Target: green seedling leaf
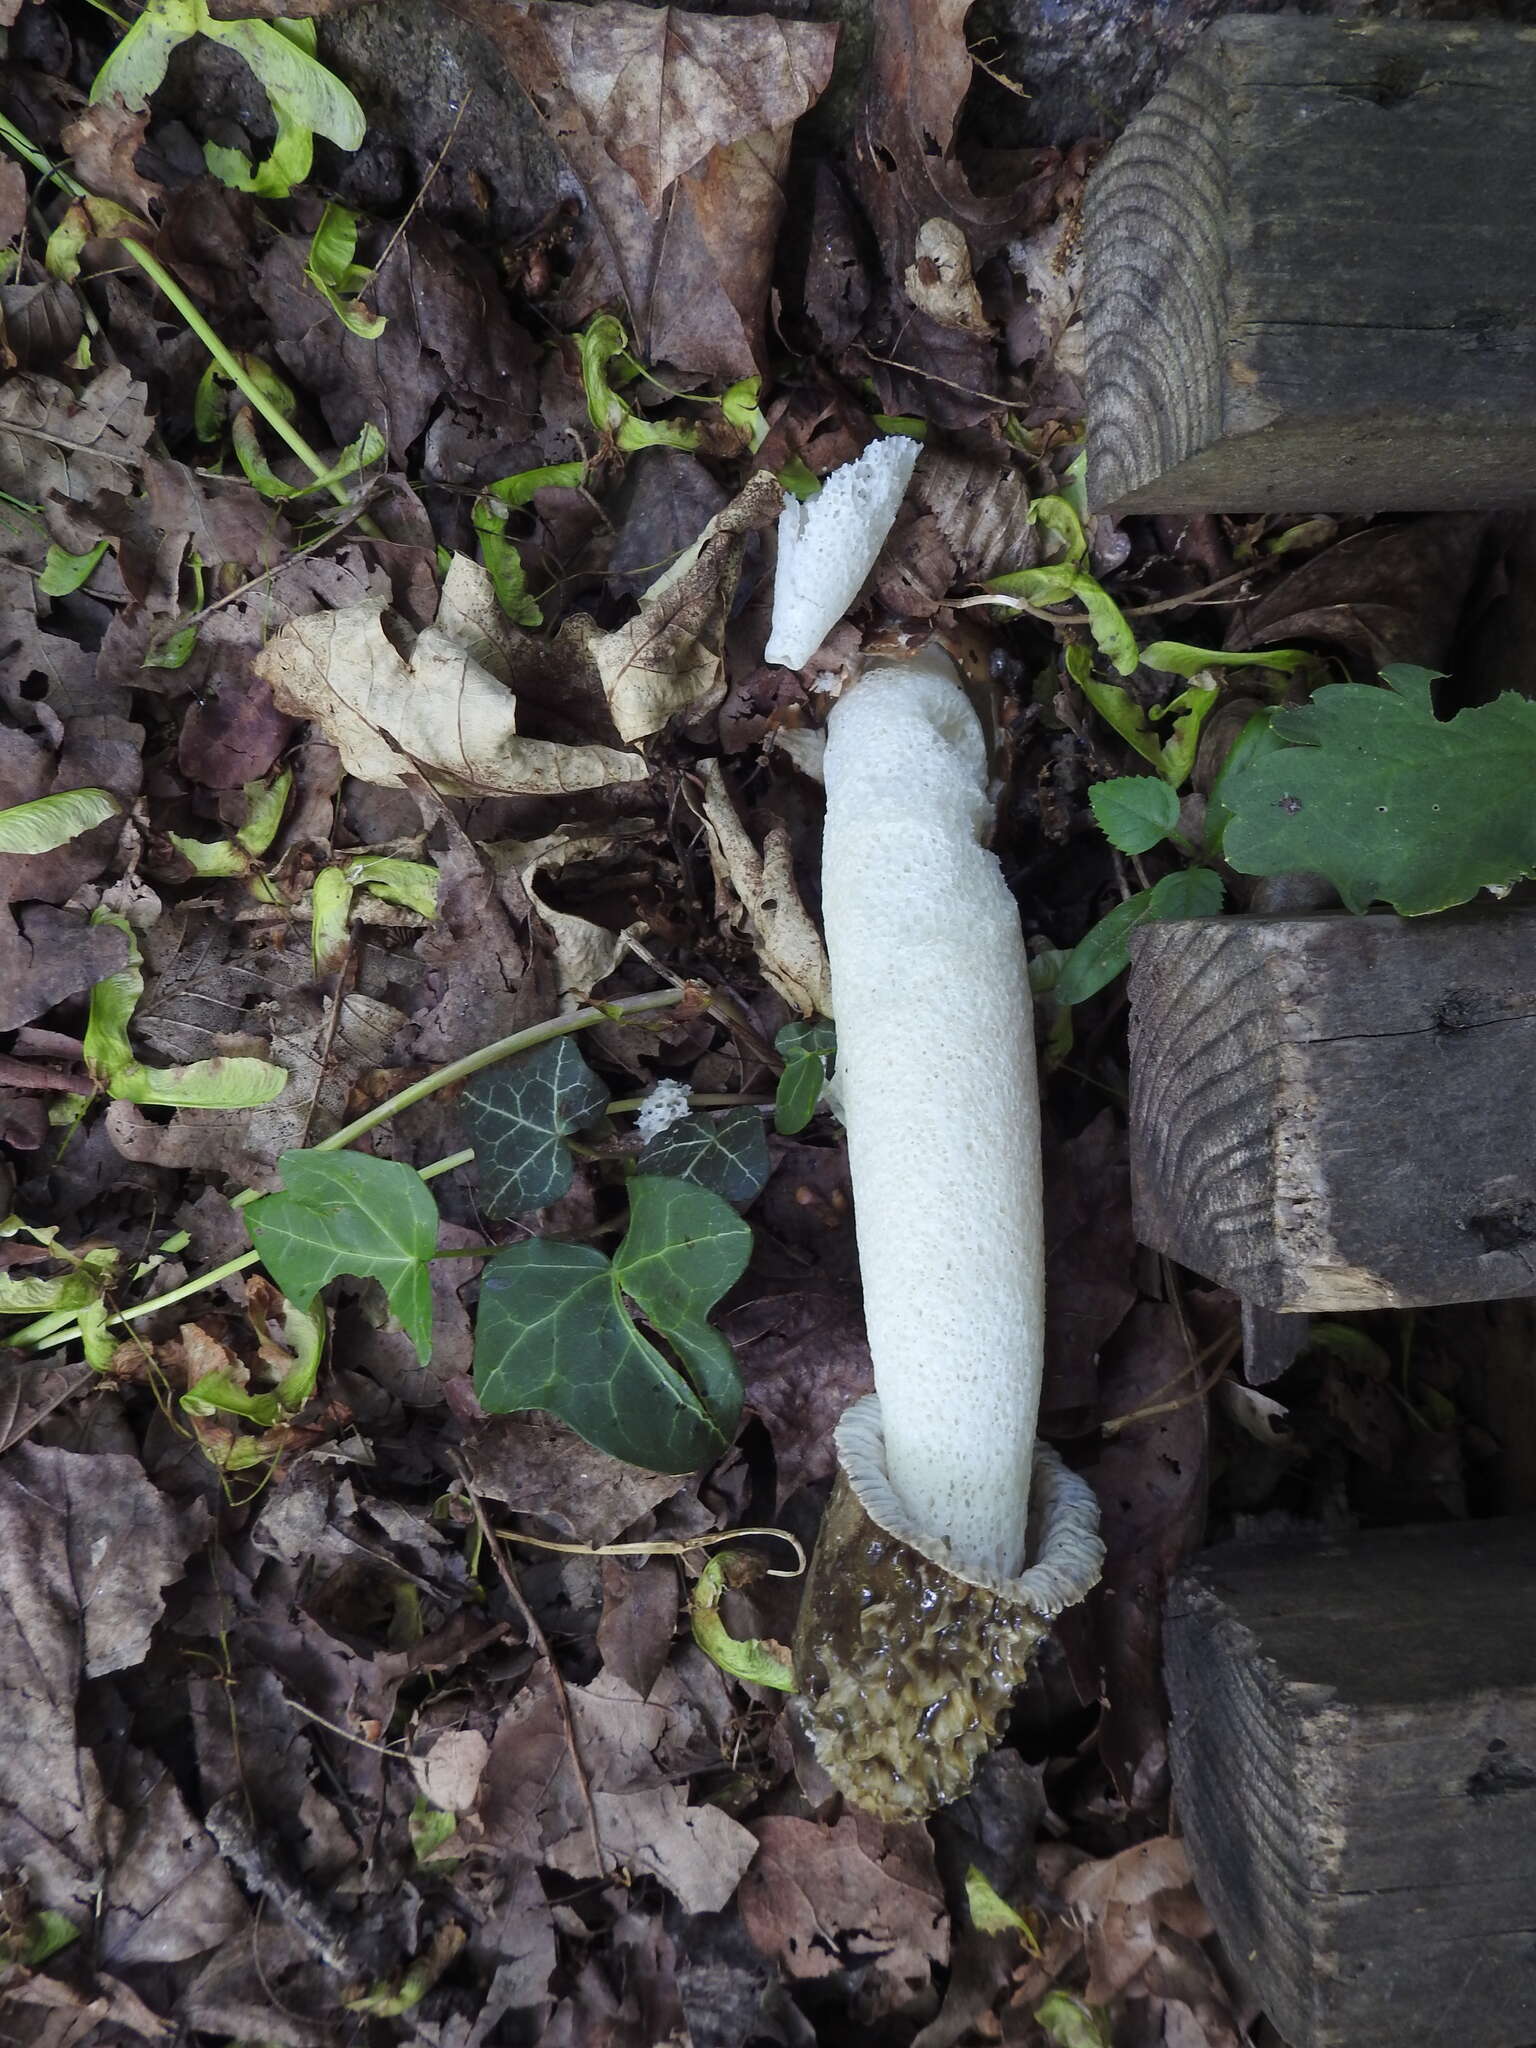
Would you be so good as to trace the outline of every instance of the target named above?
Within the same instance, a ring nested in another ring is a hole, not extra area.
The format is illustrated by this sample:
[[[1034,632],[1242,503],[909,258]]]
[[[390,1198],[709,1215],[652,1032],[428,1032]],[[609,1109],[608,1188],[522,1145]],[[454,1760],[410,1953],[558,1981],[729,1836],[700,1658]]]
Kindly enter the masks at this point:
[[[696,1643],[719,1669],[739,1681],[790,1693],[796,1689],[791,1654],[779,1643],[758,1639],[738,1639],[729,1634],[719,1610],[722,1596],[728,1586],[756,1575],[761,1565],[750,1553],[724,1551],[711,1558],[696,1583],[690,1601],[691,1630]]]
[[[491,1068],[470,1080],[461,1099],[461,1115],[475,1149],[482,1201],[490,1216],[509,1219],[547,1206],[568,1191],[573,1173],[569,1135],[589,1128],[601,1119],[611,1095],[605,1083],[589,1068],[571,1038],[563,1036]]]
[[[806,502],[817,496],[821,489],[821,483],[803,460],[797,456],[792,456],[775,474],[782,487],[799,502]]]
[[[284,769],[269,782],[258,780],[246,783],[242,792],[246,805],[246,822],[235,834],[238,844],[254,857],[264,855],[269,849],[280,827],[293,782],[292,771]]]
[[[273,1427],[281,1418],[281,1407],[275,1390],[255,1395],[236,1384],[226,1371],[214,1371],[201,1377],[179,1397],[179,1406],[188,1414],[207,1417],[216,1414],[230,1414],[250,1421],[264,1429]]]
[[[20,1959],[25,1967],[35,1970],[78,1939],[80,1930],[61,1913],[52,1909],[42,1909],[27,1920],[23,1928],[23,1945]]]
[[[1128,675],[1137,667],[1140,656],[1135,637],[1122,612],[1096,578],[1079,569],[1063,564],[1050,564],[1005,574],[985,581],[984,590],[1017,597],[1027,605],[1041,607],[1076,599],[1088,614],[1088,629],[1097,647],[1119,674]]]
[[[228,841],[204,842],[174,833],[169,833],[170,842],[201,878],[212,879],[244,876],[249,872],[250,860],[240,847]]]
[[[146,233],[145,224],[132,212],[112,201],[87,193],[71,203],[49,236],[45,248],[44,262],[49,275],[63,282],[73,282],[79,277],[81,253],[90,241],[97,239],[112,240],[141,237]]]
[[[345,150],[355,151],[366,135],[366,119],[362,107],[348,87],[313,56],[313,30],[293,35],[294,23],[271,23],[257,19],[217,20],[210,16],[199,0],[200,32],[236,51],[255,74],[277,110],[280,100],[293,120]]]
[[[1147,915],[1150,919],[1171,921],[1218,915],[1221,911],[1224,898],[1224,887],[1219,876],[1212,869],[1196,866],[1166,875],[1151,890]]]
[[[1064,1991],[1051,1991],[1033,2015],[1054,2048],[1112,2048],[1112,2037],[1102,2016],[1081,2000]]]
[[[424,1366],[431,1356],[433,1319],[428,1265],[436,1248],[438,1217],[432,1196],[418,1174],[404,1164],[355,1153],[324,1153],[311,1150],[284,1153],[279,1161],[285,1192],[260,1198],[244,1212],[252,1243],[281,1292],[301,1311],[310,1310],[321,1288],[340,1275],[377,1279]]]
[[[1071,1006],[1086,1001],[1115,979],[1129,965],[1128,934],[1147,914],[1152,891],[1148,889],[1134,893],[1107,913],[1070,952],[1058,975],[1055,992],[1059,1002]]]
[[[1066,567],[1077,568],[1087,556],[1087,540],[1081,519],[1075,507],[1064,497],[1052,494],[1037,498],[1030,503],[1026,515],[1027,522],[1036,526],[1059,542],[1062,549],[1061,563]]]
[[[357,296],[373,281],[373,270],[354,261],[358,226],[357,216],[333,200],[327,204],[311,244],[304,274],[349,330],[363,339],[376,339],[388,324],[385,318],[372,312]]]
[[[900,435],[923,442],[927,440],[930,424],[920,416],[875,413],[870,415],[872,423],[882,435]]]
[[[261,1107],[277,1099],[288,1085],[289,1075],[282,1067],[251,1057],[217,1057],[180,1066],[157,1068],[132,1062],[114,1071],[105,1090],[114,1099],[148,1106],[220,1110],[237,1110]]]
[[[513,623],[530,628],[543,624],[542,606],[528,593],[525,572],[519,548],[505,533],[506,513],[493,501],[483,496],[477,500],[471,519],[479,542],[481,560],[490,577],[500,608]]]
[[[211,359],[199,382],[194,401],[194,423],[200,439],[210,442],[217,440],[224,427],[227,393],[238,388]],[[285,419],[292,419],[297,409],[296,395],[285,380],[258,356],[249,352],[237,352],[235,358],[249,384]]]
[[[1194,682],[1166,703],[1150,707],[1147,716],[1154,725],[1165,719],[1172,720],[1168,735],[1163,743],[1157,765],[1159,773],[1176,789],[1192,771],[1206,716],[1216,703],[1219,693],[1219,684]]]
[[[774,1038],[775,1048],[786,1062],[776,1088],[774,1124],[779,1135],[793,1136],[806,1127],[814,1114],[825,1088],[836,1045],[834,1025],[822,1020],[793,1022],[781,1028]]]
[[[311,892],[311,946],[313,971],[318,980],[339,971],[346,954],[349,941],[349,920],[354,888],[344,869],[332,867],[320,870],[315,876]]]
[[[457,1816],[451,1812],[433,1807],[422,1795],[417,1797],[408,1821],[408,1830],[414,1856],[419,1866],[442,1869],[456,1860],[441,1853],[456,1835],[458,1826]]]
[[[190,624],[172,632],[167,638],[152,646],[144,656],[142,665],[147,668],[174,670],[183,667],[197,645],[199,627]]]
[[[327,1333],[327,1321],[324,1310],[305,1310],[285,1301],[283,1323],[283,1341],[293,1362],[284,1373],[276,1389],[277,1404],[283,1413],[292,1414],[303,1408],[315,1394]],[[263,1356],[269,1356],[264,1345]]]
[[[287,94],[271,91],[269,98],[277,125],[273,146],[267,158],[255,164],[240,150],[205,141],[202,152],[209,172],[227,186],[265,198],[285,198],[309,177],[312,168],[314,132]],[[313,29],[313,23],[277,23],[272,24],[282,30],[301,26]]]
[[[1089,798],[1095,817],[1111,844],[1127,855],[1138,855],[1150,850],[1176,828],[1180,809],[1178,796],[1165,780],[1140,775],[1101,782],[1090,789]]]
[[[430,921],[437,915],[439,882],[437,870],[431,865],[385,855],[365,854],[346,861],[342,871],[347,881],[355,887],[363,888],[383,900],[412,911]]]
[[[599,432],[610,437],[621,452],[631,453],[650,446],[665,446],[690,451],[698,445],[699,429],[677,422],[653,422],[641,418],[613,389],[611,367],[627,348],[626,330],[614,316],[600,313],[576,339],[589,417]]]
[[[360,469],[381,463],[387,451],[383,436],[370,421],[358,436],[342,453],[334,467],[297,485],[286,482],[272,470],[261,447],[253,410],[243,406],[236,414],[231,429],[232,446],[245,476],[261,495],[276,502],[300,498],[346,480]]]
[[[119,1338],[108,1329],[108,1312],[104,1302],[96,1301],[78,1310],[77,1321],[82,1348],[86,1362],[93,1370],[101,1371],[110,1365],[118,1347]]]
[[[1431,670],[1397,664],[1382,671],[1385,688],[1360,684],[1325,685],[1306,705],[1275,712],[1271,724],[1284,749],[1261,755],[1222,780],[1222,798],[1233,814],[1222,838],[1225,857],[1242,872],[1259,875],[1308,870],[1326,875],[1348,908],[1359,912],[1382,900],[1404,915],[1422,915],[1464,903],[1484,888],[1502,888],[1536,871],[1536,805],[1530,800],[1536,766],[1536,703],[1509,693],[1441,722],[1433,714]]]
[[[0,810],[0,854],[36,855],[51,852],[122,812],[120,801],[104,789],[86,788],[60,793]]]
[[[106,1274],[83,1264],[62,1276],[39,1276],[25,1271],[0,1273],[0,1315],[40,1315],[56,1311],[80,1309],[98,1300],[105,1284]]]
[[[735,1432],[742,1400],[739,1374],[729,1346],[704,1317],[746,1268],[752,1231],[719,1196],[683,1181],[641,1174],[630,1181],[630,1227],[612,1262],[592,1247],[537,1239],[500,1251],[485,1267],[476,1336],[474,1385],[489,1414],[542,1408],[568,1422],[585,1440],[619,1458],[658,1472],[686,1472],[722,1452]],[[671,1349],[677,1365],[635,1327],[626,1296]]]
[[[1306,666],[1317,658],[1301,650],[1271,650],[1251,652],[1225,652],[1173,641],[1156,641],[1140,651],[1142,664],[1155,670],[1189,678],[1212,668],[1257,667],[1291,673]]]
[[[1211,870],[1197,867],[1170,874],[1150,889],[1136,892],[1114,908],[1092,928],[1068,956],[1058,975],[1055,992],[1059,1002],[1070,1005],[1087,1000],[1110,982],[1129,965],[1128,937],[1131,930],[1145,919],[1171,920],[1218,914],[1225,894],[1219,876]]]
[[[967,1907],[972,1923],[979,1932],[988,1935],[1016,1934],[1022,1938],[1030,1953],[1037,1957],[1041,1954],[1039,1943],[1029,1922],[998,1893],[977,1865],[972,1864],[967,1870],[964,1883]]]
[[[84,553],[71,554],[54,542],[49,545],[43,570],[37,575],[37,589],[47,596],[67,595],[82,587],[88,580],[110,545],[105,537]]]
[[[719,402],[726,422],[746,437],[749,450],[754,453],[760,448],[768,433],[768,424],[760,408],[761,376],[748,376],[729,386]],[[897,431],[892,426],[885,431]]]
[[[674,1176],[704,1186],[738,1208],[752,1202],[766,1184],[772,1167],[761,1115],[750,1107],[736,1107],[715,1115],[689,1115],[645,1142],[637,1162],[642,1173]]]
[[[201,0],[149,0],[144,9],[95,76],[90,93],[91,103],[106,103],[116,94],[132,109],[142,109],[164,79],[171,55],[179,44],[201,31],[207,12]]]
[[[528,469],[494,481],[486,487],[489,494],[508,510],[521,509],[529,504],[537,491],[547,488],[579,488],[585,483],[587,466],[584,461],[571,461]]]
[[[248,1057],[219,1057],[175,1067],[154,1068],[143,1065],[134,1056],[126,1027],[143,992],[142,960],[136,936],[126,917],[98,910],[91,915],[93,924],[109,923],[124,933],[131,948],[126,966],[95,984],[91,992],[84,1046],[85,1063],[93,1079],[112,1098],[150,1106],[220,1109],[255,1108],[275,1100],[289,1084],[286,1070],[271,1063]]]

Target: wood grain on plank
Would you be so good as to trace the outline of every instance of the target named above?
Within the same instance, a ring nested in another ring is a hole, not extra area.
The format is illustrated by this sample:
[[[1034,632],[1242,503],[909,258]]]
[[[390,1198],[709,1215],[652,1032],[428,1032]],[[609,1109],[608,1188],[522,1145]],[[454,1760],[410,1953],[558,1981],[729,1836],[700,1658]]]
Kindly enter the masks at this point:
[[[1536,499],[1536,29],[1505,24],[1347,23],[1266,16],[1217,22],[1124,134],[1090,184],[1085,217],[1089,500],[1117,512],[1314,508],[1334,512],[1517,505]]]
[[[1330,1311],[1536,1295],[1536,912],[1495,909],[1418,920],[1328,913],[1292,918],[1214,918],[1141,926],[1131,939],[1131,1168],[1136,1230],[1144,1242],[1271,1311]]]
[[[1175,1797],[1202,1895],[1236,1965],[1292,2048],[1520,2048],[1536,2036],[1536,1517],[1374,1533],[1311,1545],[1229,1546],[1206,1554],[1171,1590],[1165,1636]]]

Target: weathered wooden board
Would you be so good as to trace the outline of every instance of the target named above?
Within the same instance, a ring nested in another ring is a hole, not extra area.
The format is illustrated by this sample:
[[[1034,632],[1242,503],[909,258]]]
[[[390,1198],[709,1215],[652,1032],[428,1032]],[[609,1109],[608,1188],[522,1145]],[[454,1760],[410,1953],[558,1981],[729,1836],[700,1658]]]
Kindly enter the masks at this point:
[[[1536,2041],[1536,1516],[1371,1534],[1309,1548],[1229,1546],[1207,1553],[1170,1590],[1165,1641],[1175,1802],[1201,1892],[1233,1961],[1291,2048],[1522,2048]]]
[[[1126,511],[1374,510],[1512,506],[1536,499],[1536,28],[1497,23],[1332,22],[1266,16],[1216,23],[1122,136],[1089,186],[1085,224],[1089,500],[1097,507]]]
[[[1326,1312],[1536,1295],[1536,912],[1492,908],[1417,920],[1338,913],[1288,918],[1228,917],[1142,925],[1131,937],[1131,1169],[1136,1228],[1142,1241],[1269,1310]]]

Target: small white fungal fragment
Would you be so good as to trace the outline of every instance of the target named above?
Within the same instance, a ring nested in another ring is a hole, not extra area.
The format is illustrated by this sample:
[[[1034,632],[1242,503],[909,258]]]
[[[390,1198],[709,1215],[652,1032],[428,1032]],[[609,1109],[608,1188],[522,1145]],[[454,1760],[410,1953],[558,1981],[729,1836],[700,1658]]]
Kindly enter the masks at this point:
[[[647,1142],[690,1114],[690,1088],[676,1079],[662,1079],[657,1081],[641,1103],[636,1118],[636,1131],[641,1140]]]
[[[781,513],[772,623],[765,658],[771,664],[798,670],[807,662],[856,599],[895,521],[921,448],[918,442],[903,435],[875,440],[858,459],[830,473],[817,496],[805,504],[790,498]]]

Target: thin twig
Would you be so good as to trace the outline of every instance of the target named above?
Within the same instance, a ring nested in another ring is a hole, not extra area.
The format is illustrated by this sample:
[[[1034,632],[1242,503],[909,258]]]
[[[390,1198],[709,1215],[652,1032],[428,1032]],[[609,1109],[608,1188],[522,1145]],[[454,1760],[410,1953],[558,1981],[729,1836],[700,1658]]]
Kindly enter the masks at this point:
[[[481,1534],[509,1596],[524,1623],[530,1644],[547,1665],[561,1716],[566,1743],[586,1817],[595,1863],[595,1874],[600,1878],[606,1874],[604,1854],[590,1784],[579,1750],[567,1689],[543,1630],[526,1599],[515,1572],[488,1517],[464,1462],[455,1460]]]
[[[476,88],[472,83],[465,92],[447,138],[419,187],[405,214],[387,243],[373,271],[373,280],[377,280],[415,214],[422,204],[428,190],[438,174],[456,138],[460,126],[475,96]]]
[[[656,1539],[599,1545],[587,1545],[555,1541],[512,1530],[497,1531],[506,1541],[559,1553],[591,1557],[630,1555],[684,1557],[696,1550],[747,1537],[772,1537],[785,1542],[793,1549],[798,1561],[793,1569],[763,1567],[767,1577],[797,1578],[804,1574],[808,1562],[803,1545],[792,1533],[777,1527],[763,1526],[732,1529],[678,1539]]]
[[[960,383],[933,372],[924,370],[918,366],[865,350],[868,359],[902,371],[928,381],[938,383],[963,394],[1011,410],[1027,410],[1031,400],[1010,401],[998,394],[989,393]]]

